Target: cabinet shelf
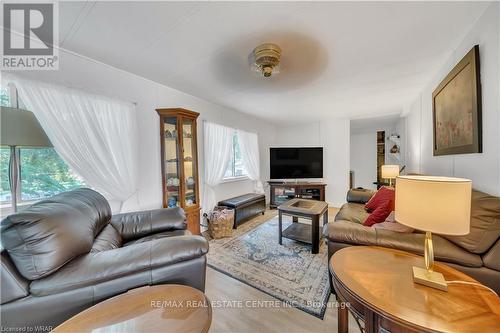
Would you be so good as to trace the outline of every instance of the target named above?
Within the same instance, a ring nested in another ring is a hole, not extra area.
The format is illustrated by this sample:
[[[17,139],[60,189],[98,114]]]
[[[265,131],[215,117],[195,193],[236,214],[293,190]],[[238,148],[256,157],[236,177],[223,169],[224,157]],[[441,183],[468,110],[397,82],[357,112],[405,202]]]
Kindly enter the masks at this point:
[[[325,201],[325,188],[326,184],[320,183],[306,183],[308,182],[289,184],[290,183],[269,182],[271,189],[271,197],[270,208],[276,208],[281,204],[285,202],[294,198],[299,198],[316,200]]]

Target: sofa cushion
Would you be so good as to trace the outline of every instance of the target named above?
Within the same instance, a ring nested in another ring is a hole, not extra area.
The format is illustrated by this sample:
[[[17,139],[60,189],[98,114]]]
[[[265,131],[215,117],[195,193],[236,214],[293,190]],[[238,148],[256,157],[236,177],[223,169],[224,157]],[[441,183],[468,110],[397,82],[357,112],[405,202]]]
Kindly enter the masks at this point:
[[[483,257],[483,261],[485,266],[492,269],[499,271],[500,271],[500,238]]]
[[[374,228],[378,228],[382,229],[389,230],[396,232],[407,233],[413,233],[414,229],[397,222],[393,221],[394,222],[389,221],[385,220],[387,221],[373,225]]]
[[[354,203],[359,203],[363,204],[367,203],[376,192],[377,191],[367,189],[359,188],[357,189],[350,189],[347,194],[347,202]]]
[[[111,217],[111,209],[106,199],[98,193],[89,189],[78,189],[57,195],[49,199],[40,201],[15,214],[9,216],[1,221],[1,238],[3,247],[7,250],[11,258],[21,275],[30,280],[38,279],[50,274],[77,256],[89,252],[93,245],[95,236],[108,224]]]
[[[361,224],[344,221],[337,221],[332,223],[328,223],[323,226],[323,236],[329,240],[327,241],[346,243],[350,244],[371,245],[376,245],[376,232],[375,228],[366,227]]]
[[[324,226],[323,233],[329,241],[356,245],[379,246],[397,249],[421,255],[424,253],[424,241],[425,235],[421,233],[399,233],[387,230],[363,226],[359,224],[343,221],[338,221]],[[465,266],[474,267],[482,267],[483,264],[480,256],[466,251],[460,247],[437,235],[433,235],[434,255],[436,260],[455,263]]]
[[[181,236],[169,238],[162,238],[125,247],[107,251],[86,254],[72,261],[50,276],[32,282],[30,286],[31,293],[35,296],[41,296],[63,292],[121,278],[139,272],[150,271],[159,267],[166,266],[200,257],[208,253],[208,242],[201,236]]]
[[[463,236],[442,236],[450,241],[471,252],[481,254],[487,251],[500,237],[500,197],[493,196],[479,191],[473,190],[472,192],[471,207],[471,217],[470,234]]]
[[[361,224],[364,222],[369,215],[369,213],[365,211],[363,204],[355,203],[347,203],[342,206],[338,212],[335,217],[335,221],[344,220]]]
[[[7,303],[17,299],[22,298],[28,295],[28,291],[29,281],[22,277],[19,273],[6,251],[2,251],[0,259],[1,266],[0,273],[0,284],[1,290],[0,294],[1,304]]]

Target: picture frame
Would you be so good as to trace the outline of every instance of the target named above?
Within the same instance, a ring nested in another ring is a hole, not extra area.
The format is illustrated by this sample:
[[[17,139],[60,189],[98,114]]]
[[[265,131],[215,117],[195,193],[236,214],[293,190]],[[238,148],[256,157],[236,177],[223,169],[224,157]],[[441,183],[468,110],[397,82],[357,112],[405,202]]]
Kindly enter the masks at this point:
[[[433,156],[475,153],[482,153],[482,115],[480,69],[479,46],[475,45],[460,61],[441,82],[432,94],[433,126]]]

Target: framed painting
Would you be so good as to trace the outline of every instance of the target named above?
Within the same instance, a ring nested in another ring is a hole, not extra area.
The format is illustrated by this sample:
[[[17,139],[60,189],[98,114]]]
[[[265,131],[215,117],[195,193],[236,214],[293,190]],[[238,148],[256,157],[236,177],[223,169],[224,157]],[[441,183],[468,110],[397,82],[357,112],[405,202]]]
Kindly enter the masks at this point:
[[[474,153],[482,153],[482,147],[481,93],[479,55],[479,48],[476,44],[443,80],[435,90],[432,95],[433,113],[433,142],[434,146],[433,152],[434,156],[443,155]]]

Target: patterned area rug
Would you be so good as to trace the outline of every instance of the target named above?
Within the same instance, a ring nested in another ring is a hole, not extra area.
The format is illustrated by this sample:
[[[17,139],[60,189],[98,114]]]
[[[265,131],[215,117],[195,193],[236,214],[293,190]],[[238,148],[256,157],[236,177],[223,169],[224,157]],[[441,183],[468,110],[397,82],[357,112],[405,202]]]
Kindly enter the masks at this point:
[[[319,318],[323,319],[330,292],[328,275],[327,254],[326,244],[321,240],[319,254],[311,255],[311,246],[306,244],[283,238],[283,245],[278,245],[278,219],[275,211],[273,211],[244,223],[234,232],[232,237],[214,240],[210,240],[210,250],[208,254],[208,266],[262,291],[276,298]],[[283,228],[287,227],[292,222],[290,217],[284,216]]]

